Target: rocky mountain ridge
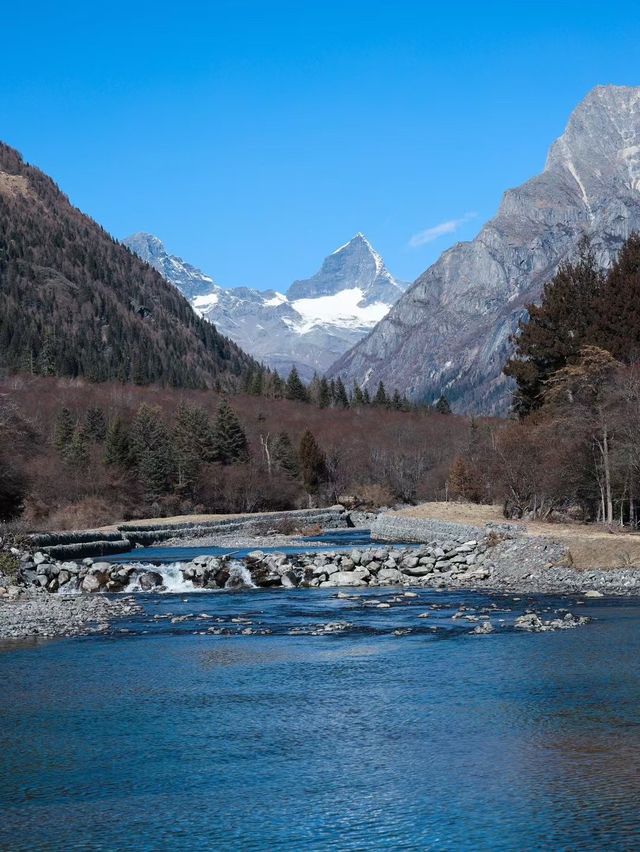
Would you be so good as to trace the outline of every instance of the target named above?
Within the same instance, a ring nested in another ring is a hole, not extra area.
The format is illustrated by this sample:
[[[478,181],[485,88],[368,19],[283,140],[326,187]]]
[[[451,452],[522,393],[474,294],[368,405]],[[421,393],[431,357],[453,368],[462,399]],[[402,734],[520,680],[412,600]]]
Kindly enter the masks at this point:
[[[551,146],[543,173],[505,193],[496,217],[488,222],[473,241],[455,244],[421,275],[375,328],[332,366],[330,374],[374,388],[380,380],[418,400],[432,400],[445,392],[457,410],[502,414],[509,407],[510,385],[501,371],[511,351],[510,339],[525,311],[525,304],[538,300],[542,287],[562,262],[572,257],[583,234],[589,235],[601,264],[609,265],[630,232],[640,229],[640,87],[600,86],[591,91],[572,113],[563,135]]]
[[[158,238],[148,234],[136,234],[124,240],[125,244],[156,269],[188,297],[196,311],[253,356],[286,374],[295,363],[302,377],[309,380],[315,372],[324,373],[333,362],[371,330],[403,293],[407,285],[393,277],[386,268],[382,259],[363,234],[359,233],[328,256],[317,273],[309,278],[294,281],[285,293],[272,290],[263,291],[246,287],[222,288],[209,276],[179,258],[168,253]]]

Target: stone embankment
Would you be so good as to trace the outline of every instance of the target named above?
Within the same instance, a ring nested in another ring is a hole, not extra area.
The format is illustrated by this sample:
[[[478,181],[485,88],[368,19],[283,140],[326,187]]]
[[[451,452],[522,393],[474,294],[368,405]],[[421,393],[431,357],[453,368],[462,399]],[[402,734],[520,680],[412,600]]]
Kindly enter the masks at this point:
[[[255,535],[275,533],[286,530],[291,532],[313,527],[328,529],[346,528],[352,524],[343,506],[337,505],[331,507],[256,514],[205,521],[167,523],[160,525],[142,521],[121,524],[115,531],[94,530],[42,533],[33,534],[26,540],[32,550],[37,550],[56,560],[92,558],[126,552],[137,546],[147,546],[177,539],[238,534]]]

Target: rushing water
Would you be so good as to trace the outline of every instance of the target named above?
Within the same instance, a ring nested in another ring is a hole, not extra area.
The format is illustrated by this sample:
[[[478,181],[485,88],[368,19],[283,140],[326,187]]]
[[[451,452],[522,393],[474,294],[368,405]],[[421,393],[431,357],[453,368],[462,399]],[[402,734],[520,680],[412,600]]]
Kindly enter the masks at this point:
[[[113,626],[106,634],[9,649],[0,655],[0,849],[200,850],[357,850],[369,849],[516,850],[635,849],[639,846],[640,815],[638,805],[640,601],[506,596],[418,589],[414,598],[396,589],[357,590],[343,598],[334,590],[261,590],[140,596],[145,612]],[[513,618],[530,606],[547,619],[563,607],[594,620],[575,630],[530,635],[513,629]],[[491,635],[469,633],[488,614],[496,629]]]

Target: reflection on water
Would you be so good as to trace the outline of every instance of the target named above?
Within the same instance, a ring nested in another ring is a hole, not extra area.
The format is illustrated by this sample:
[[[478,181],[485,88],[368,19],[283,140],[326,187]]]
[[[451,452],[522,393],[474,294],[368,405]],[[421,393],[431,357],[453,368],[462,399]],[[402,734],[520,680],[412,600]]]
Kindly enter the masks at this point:
[[[221,595],[147,596],[144,614],[116,625],[103,638],[72,639],[0,655],[0,750],[0,849],[239,849],[246,850],[353,849],[638,849],[638,801],[640,604],[622,600],[533,599],[421,590],[415,598],[380,588],[338,598],[336,591],[256,591]],[[528,608],[551,614],[564,608],[594,617],[586,628],[530,635],[513,630],[513,618]],[[470,633],[487,615],[496,628],[490,635]],[[249,628],[270,633],[241,633]]]

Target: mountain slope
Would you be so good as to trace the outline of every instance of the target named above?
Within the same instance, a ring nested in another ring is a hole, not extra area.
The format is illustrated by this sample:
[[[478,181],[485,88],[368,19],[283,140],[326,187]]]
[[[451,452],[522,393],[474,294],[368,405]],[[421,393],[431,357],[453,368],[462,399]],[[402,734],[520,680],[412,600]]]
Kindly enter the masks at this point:
[[[124,240],[125,244],[145,258],[168,280],[190,297],[195,310],[255,357],[286,374],[295,363],[303,378],[310,379],[314,372],[323,373],[333,361],[360,339],[384,316],[401,295],[406,285],[396,280],[387,270],[382,259],[361,233],[326,258],[320,270],[311,278],[294,282],[285,294],[273,290],[261,291],[244,287],[225,289],[215,284],[211,278],[173,255],[169,255],[157,238],[147,234],[138,234]]]
[[[74,207],[46,175],[25,163],[16,151],[0,142],[0,368],[70,376],[81,376],[100,381],[114,378],[141,383],[157,382],[179,386],[234,388],[253,363],[245,353],[194,314],[188,302],[156,272]]]
[[[435,399],[443,390],[461,411],[505,411],[509,402],[509,383],[500,373],[511,350],[509,340],[527,303],[537,300],[545,281],[551,277],[560,262],[572,256],[583,233],[590,235],[601,263],[609,264],[630,232],[640,228],[640,88],[605,86],[592,90],[570,117],[566,130],[550,149],[544,171],[518,188],[506,192],[496,217],[486,224],[474,240],[451,247],[412,286],[370,334],[336,362],[329,372],[374,387],[379,379],[416,399]]]

